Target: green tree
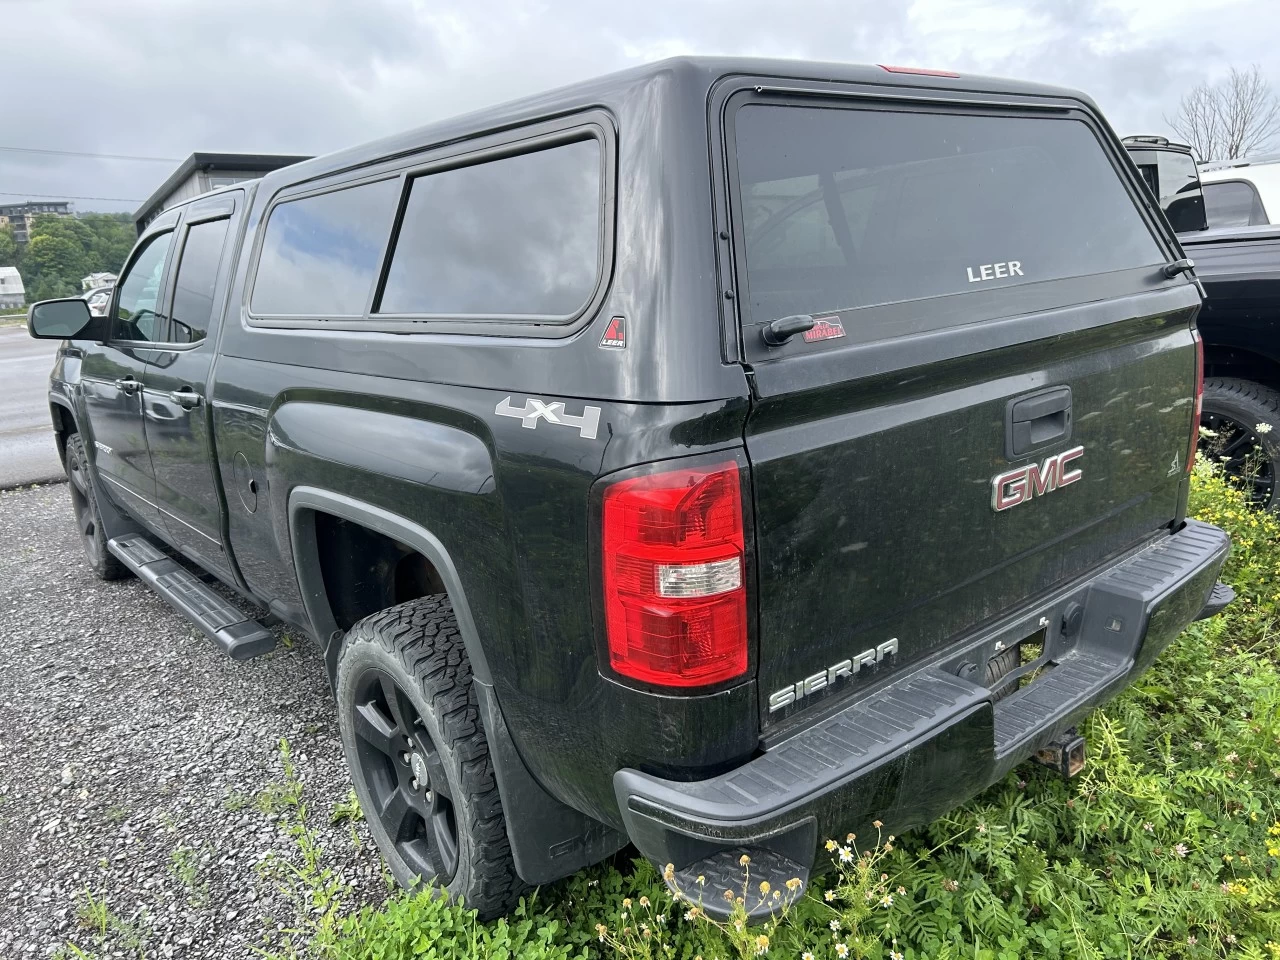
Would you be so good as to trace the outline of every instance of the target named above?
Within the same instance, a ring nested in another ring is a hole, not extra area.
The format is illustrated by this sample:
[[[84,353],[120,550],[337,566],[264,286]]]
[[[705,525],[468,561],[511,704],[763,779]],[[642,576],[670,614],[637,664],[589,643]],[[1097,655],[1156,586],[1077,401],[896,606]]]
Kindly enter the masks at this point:
[[[80,278],[88,272],[89,259],[84,246],[69,236],[33,235],[32,235],[23,254],[21,271],[27,291],[28,300],[33,301],[59,297],[74,296],[81,292]]]
[[[18,246],[13,237],[12,227],[6,224],[0,227],[0,266],[16,266],[18,262]]]
[[[28,242],[18,253],[18,269],[24,280],[29,301],[80,294],[82,277],[95,272],[118,273],[137,237],[132,222],[126,214],[87,214],[80,217],[39,216],[33,221]]]

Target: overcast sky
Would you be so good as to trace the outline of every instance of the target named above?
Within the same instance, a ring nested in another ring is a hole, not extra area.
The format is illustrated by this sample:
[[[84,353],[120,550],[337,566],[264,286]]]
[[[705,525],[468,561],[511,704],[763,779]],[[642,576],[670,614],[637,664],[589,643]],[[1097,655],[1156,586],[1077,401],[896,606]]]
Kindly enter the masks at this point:
[[[1230,67],[1258,63],[1273,85],[1280,87],[1280,1],[1270,0],[627,0],[536,2],[489,0],[0,0],[0,31],[10,55],[0,97],[0,147],[174,158],[174,162],[100,160],[0,149],[0,202],[44,195],[119,198],[126,202],[75,199],[78,210],[133,210],[172,170],[177,160],[196,150],[317,154],[564,83],[681,53],[761,55],[925,66],[1077,86],[1096,98],[1119,133],[1163,133],[1181,94],[1201,80],[1219,78]]]

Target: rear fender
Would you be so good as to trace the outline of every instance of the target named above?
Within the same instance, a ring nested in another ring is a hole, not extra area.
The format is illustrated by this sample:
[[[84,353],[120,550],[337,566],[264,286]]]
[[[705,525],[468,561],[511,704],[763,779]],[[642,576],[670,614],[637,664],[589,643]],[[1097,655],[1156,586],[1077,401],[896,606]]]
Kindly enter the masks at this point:
[[[292,491],[289,500],[289,525],[303,605],[323,645],[329,673],[333,678],[343,637],[327,599],[315,533],[314,514],[321,511],[354,522],[395,540],[425,556],[435,568],[448,592],[471,665],[480,713],[505,810],[519,813],[520,830],[507,829],[517,869],[523,880],[536,884],[557,880],[610,855],[627,842],[624,836],[556,800],[536,781],[516,749],[494,692],[492,676],[457,569],[444,544],[426,528],[377,506],[335,492],[301,485]]]
[[[340,493],[309,486],[293,488],[289,498],[289,523],[293,556],[303,604],[317,639],[321,643],[332,677],[343,634],[328,601],[316,538],[314,514],[320,512],[351,521],[397,541],[427,558],[437,570],[448,592],[471,665],[474,679],[491,686],[492,677],[456,567],[443,543],[426,528],[377,506]]]

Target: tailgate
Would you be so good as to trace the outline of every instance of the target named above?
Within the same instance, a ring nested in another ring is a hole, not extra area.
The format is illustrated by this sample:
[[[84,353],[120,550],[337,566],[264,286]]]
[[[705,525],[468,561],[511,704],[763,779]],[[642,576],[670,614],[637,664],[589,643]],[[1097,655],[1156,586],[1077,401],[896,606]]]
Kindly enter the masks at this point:
[[[750,91],[731,106],[744,351],[756,395],[747,430],[757,527],[761,712],[767,725],[858,691],[1167,529],[1180,510],[1194,401],[1195,355],[1192,327],[1200,296],[1186,278],[1166,279],[1161,270],[1174,250],[1138,202],[1135,185],[1087,111],[921,107],[797,101]],[[813,328],[773,347],[761,335],[772,320],[799,316]]]

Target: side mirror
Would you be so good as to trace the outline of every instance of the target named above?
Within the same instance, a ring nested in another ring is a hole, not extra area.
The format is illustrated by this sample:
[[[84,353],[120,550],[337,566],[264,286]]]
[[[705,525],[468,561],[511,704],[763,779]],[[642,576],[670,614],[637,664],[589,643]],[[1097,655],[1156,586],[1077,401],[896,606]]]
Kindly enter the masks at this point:
[[[40,339],[99,339],[104,328],[103,318],[95,318],[91,313],[87,302],[79,298],[65,298],[39,302],[30,307],[28,314],[28,331],[32,337]]]

